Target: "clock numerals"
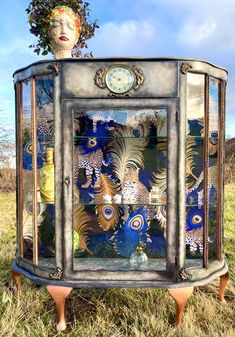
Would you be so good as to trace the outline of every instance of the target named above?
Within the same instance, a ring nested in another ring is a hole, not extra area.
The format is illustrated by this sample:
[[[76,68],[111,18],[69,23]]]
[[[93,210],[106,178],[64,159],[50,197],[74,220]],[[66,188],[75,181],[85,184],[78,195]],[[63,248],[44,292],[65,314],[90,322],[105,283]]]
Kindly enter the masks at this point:
[[[106,84],[110,91],[114,93],[121,94],[126,93],[133,87],[135,80],[134,74],[133,73],[131,69],[125,66],[115,66],[110,68],[107,72],[106,77]]]

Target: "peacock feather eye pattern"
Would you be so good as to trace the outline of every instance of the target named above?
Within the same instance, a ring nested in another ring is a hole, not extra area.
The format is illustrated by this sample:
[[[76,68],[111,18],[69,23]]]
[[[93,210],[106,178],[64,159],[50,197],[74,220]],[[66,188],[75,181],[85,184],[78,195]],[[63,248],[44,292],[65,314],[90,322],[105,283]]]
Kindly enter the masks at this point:
[[[105,220],[107,221],[111,221],[115,215],[115,211],[113,207],[108,205],[107,207],[106,205],[102,207],[101,211]]]
[[[192,207],[188,212],[186,220],[186,227],[187,231],[193,230],[197,228],[199,228],[203,226],[203,210],[202,208],[200,209],[196,207]]]
[[[144,219],[142,215],[140,214],[138,214],[136,215],[129,220],[128,225],[130,228],[131,229],[134,231],[140,232],[143,229],[144,225]]]
[[[89,148],[93,148],[96,147],[97,143],[97,138],[93,137],[92,138],[88,138],[87,144]]]

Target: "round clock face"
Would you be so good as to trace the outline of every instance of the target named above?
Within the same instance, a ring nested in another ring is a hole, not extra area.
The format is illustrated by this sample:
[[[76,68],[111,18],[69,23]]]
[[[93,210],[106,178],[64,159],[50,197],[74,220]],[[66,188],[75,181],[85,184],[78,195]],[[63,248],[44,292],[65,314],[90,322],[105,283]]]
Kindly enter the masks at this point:
[[[114,66],[109,69],[106,75],[106,84],[109,89],[113,92],[119,94],[121,94],[129,91],[132,87],[134,83],[135,78],[133,73],[131,69],[125,66]]]

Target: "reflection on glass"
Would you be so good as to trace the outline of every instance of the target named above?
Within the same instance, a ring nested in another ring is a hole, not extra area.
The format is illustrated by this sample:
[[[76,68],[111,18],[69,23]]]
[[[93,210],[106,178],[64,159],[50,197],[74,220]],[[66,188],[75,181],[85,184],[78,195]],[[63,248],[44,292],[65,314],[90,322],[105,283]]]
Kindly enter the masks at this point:
[[[187,126],[186,151],[186,231],[186,266],[202,265],[203,243],[203,182],[204,184],[203,172],[204,132],[205,97],[204,93],[205,87],[205,75],[199,74],[187,73]]]
[[[80,137],[83,136],[87,137],[87,132],[89,132],[89,137],[93,131],[97,137],[107,138],[105,137],[152,137],[167,137],[167,130],[166,109],[162,108],[162,109],[153,110],[145,109],[139,111],[133,110],[124,110],[126,109],[116,110],[112,109],[103,111],[92,110],[80,112],[82,111],[74,111],[74,126],[75,132],[74,136],[76,136],[76,131],[78,131]],[[125,128],[126,133],[122,135],[121,127]]]
[[[208,225],[209,230],[208,243],[208,254],[209,260],[215,260],[216,258],[216,238],[217,232],[216,234],[217,220],[217,205],[216,203],[214,204],[210,204],[209,209],[209,218]]]
[[[218,179],[218,153],[217,149],[218,143],[218,119],[219,111],[218,113],[219,91],[219,81],[212,77],[210,77],[209,86],[209,135],[208,133],[209,138],[208,147],[209,153],[208,184],[208,197],[210,205],[209,206],[209,259],[216,259],[216,237],[217,215],[217,207],[216,205],[217,201]]]
[[[203,185],[203,139],[199,138],[195,138],[187,137],[186,142],[186,199],[187,197],[186,203],[189,205],[197,203],[200,203],[200,197],[202,193]],[[198,195],[198,201],[194,200]]]
[[[186,267],[202,265],[203,241],[203,181],[204,183],[203,174],[203,140],[199,137],[187,137],[186,144],[186,243]]]
[[[32,141],[31,116],[31,88],[30,81],[22,82],[22,141],[23,149],[22,147],[23,170],[22,182],[23,186],[23,246],[23,256],[27,259],[32,260],[33,254],[33,185],[32,162],[32,154],[33,150]]]
[[[187,134],[191,136],[202,136],[203,129],[204,123],[204,97],[205,79],[205,75],[200,74],[187,73],[187,114],[188,126],[188,130]]]
[[[53,100],[53,93],[54,89],[53,84],[53,76],[44,76],[36,79],[36,110],[37,140],[39,149],[37,157],[38,179],[38,204],[40,208],[40,212],[38,217],[39,249],[39,264],[44,265],[42,264],[54,263],[55,249],[55,225],[54,186],[54,123]]]
[[[127,264],[127,268],[134,268],[129,261],[130,256],[135,252],[139,243],[145,244],[144,251],[150,259],[147,268],[152,269],[151,259],[165,257],[166,252],[165,231],[166,226],[167,142],[166,109],[159,110],[129,111],[119,110],[75,112],[74,117],[74,153],[73,158],[74,188],[73,201],[75,206],[74,213],[74,256],[79,258],[79,265],[82,258],[94,258],[98,257],[116,259],[117,267],[123,269],[123,263]],[[104,268],[110,268],[110,263],[108,262]],[[96,264],[102,263],[96,259]],[[154,268],[158,268],[155,263]]]

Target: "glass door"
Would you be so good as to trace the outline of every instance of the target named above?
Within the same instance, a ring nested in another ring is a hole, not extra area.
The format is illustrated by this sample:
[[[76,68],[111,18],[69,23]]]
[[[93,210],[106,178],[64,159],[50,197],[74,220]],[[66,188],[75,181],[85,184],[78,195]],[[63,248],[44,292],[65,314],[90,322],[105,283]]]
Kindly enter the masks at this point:
[[[169,201],[176,210],[173,199],[169,198],[168,193],[169,180],[174,185],[175,172],[172,166],[177,165],[171,161],[169,165],[169,146],[170,120],[174,121],[174,130],[176,126],[176,118],[172,118],[173,105],[165,104],[151,104],[147,106],[124,104],[125,108],[120,107],[123,100],[114,106],[110,104],[90,104],[90,108],[83,104],[74,104],[72,108],[67,108],[72,119],[70,125],[72,127],[69,153],[64,153],[65,160],[70,159],[72,164],[71,191],[72,204],[70,209],[72,222],[70,226],[70,237],[65,244],[68,255],[72,260],[70,273],[81,277],[81,273],[85,277],[94,271],[103,273],[103,278],[110,276],[116,278],[129,278],[132,271],[137,276],[146,272],[166,272],[170,261],[169,254],[174,254],[174,246],[168,244],[176,226],[169,219]],[[169,168],[174,174],[169,177]]]

